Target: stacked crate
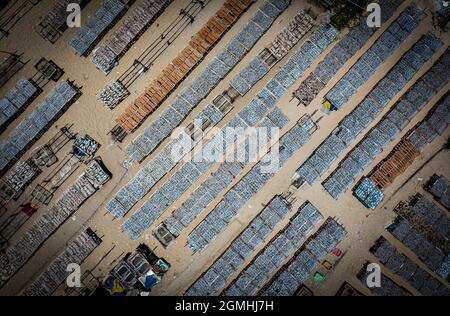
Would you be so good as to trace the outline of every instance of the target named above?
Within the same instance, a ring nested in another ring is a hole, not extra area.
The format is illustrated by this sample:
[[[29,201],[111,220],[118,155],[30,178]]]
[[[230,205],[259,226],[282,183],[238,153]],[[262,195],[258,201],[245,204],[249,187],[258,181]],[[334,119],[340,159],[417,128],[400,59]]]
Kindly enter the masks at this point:
[[[108,40],[94,51],[93,50],[92,61],[95,66],[106,74],[108,74],[115,66],[121,56],[123,56],[130,47],[132,43],[136,41],[139,37],[157,18],[172,1],[173,0],[144,0],[142,4],[138,6],[124,22],[122,26],[113,33]]]
[[[190,287],[186,292],[185,296],[209,296],[218,292],[233,276],[237,272],[244,266],[244,261],[251,256],[254,251],[260,247],[280,222],[283,219],[287,217],[291,209],[291,205],[280,196],[275,196],[238,236],[231,242],[229,247],[224,252]],[[275,237],[270,239],[264,249],[256,255],[257,259],[248,265],[244,272],[240,273],[225,293],[229,294],[234,291],[239,291],[240,295],[252,295],[257,289],[269,276],[267,272],[276,269],[276,263],[282,261],[292,253],[295,247],[299,247],[317,223],[323,219],[321,214],[311,203],[307,202],[290,218],[289,224]],[[258,271],[258,267],[254,262],[258,262],[267,259],[266,271]],[[241,286],[243,278],[249,281],[245,286]],[[297,230],[303,226],[302,231]],[[255,274],[260,276],[255,278]]]
[[[86,25],[82,26],[69,41],[69,46],[73,48],[77,54],[83,55],[87,53],[92,45],[112,26],[117,17],[127,9],[127,3],[131,0],[104,0],[95,13],[88,17]]]
[[[311,73],[300,85],[293,93],[294,97],[296,97],[301,103],[305,105],[309,105],[323,88],[325,86],[318,78],[314,73]]]
[[[233,218],[238,215],[238,211],[276,174],[275,171],[268,171],[264,166],[265,157],[252,167],[250,171],[246,174],[228,190],[218,204],[214,208],[191,232],[187,238],[187,247],[193,252],[202,252],[226,227],[217,227],[214,223],[214,218],[219,217],[223,218],[226,223],[230,223]],[[280,159],[278,168],[281,168],[290,156],[304,145],[310,138],[311,131],[309,122],[300,123],[292,128],[281,137],[279,141],[281,149],[279,153]],[[266,158],[273,156],[272,150],[266,154]],[[247,152],[245,156],[249,156]]]
[[[0,99],[0,129],[5,128],[8,123],[12,119],[31,102],[35,99],[38,93],[42,90],[36,86],[34,82],[30,79],[20,79],[12,89],[8,91],[3,99]]]
[[[101,101],[104,105],[110,108],[114,108],[117,104],[117,101],[126,98],[129,94],[129,92],[123,84],[118,80],[113,80],[111,84],[108,85],[97,93],[97,99]]]
[[[234,179],[239,176],[245,167],[252,161],[257,158],[256,155],[268,144],[263,141],[259,142],[257,152],[250,152],[246,147],[250,142],[248,134],[233,148],[233,152],[226,153],[222,152],[223,157],[228,156],[224,161],[233,160],[237,157],[239,161],[221,163],[217,170],[204,180],[183,203],[180,208],[174,211],[172,215],[163,222],[168,230],[177,238],[183,229],[189,226],[192,222],[220,193],[229,186]],[[271,126],[276,127],[280,129],[288,123],[288,119],[277,107],[267,115],[267,119],[271,124]],[[296,146],[288,140],[282,144],[289,148]],[[221,221],[212,221],[218,225],[214,228],[219,229]],[[196,179],[199,175],[191,175],[190,178]],[[280,163],[284,162],[281,156]],[[256,182],[257,178],[252,177]],[[205,149],[208,153],[210,149]],[[222,137],[226,138],[225,133]],[[249,114],[253,113],[250,110]]]
[[[283,58],[287,53],[303,36],[307,32],[312,28],[313,24],[313,19],[307,14],[301,10],[288,25],[279,33],[268,47],[269,51],[278,59]]]
[[[35,164],[33,160],[27,160],[25,161],[19,161],[4,177],[5,181],[15,192],[19,192],[23,189],[41,173],[41,169]]]
[[[367,208],[375,209],[382,200],[384,198],[384,194],[374,181],[368,178],[363,178],[354,190],[354,194],[359,201],[364,204]]]

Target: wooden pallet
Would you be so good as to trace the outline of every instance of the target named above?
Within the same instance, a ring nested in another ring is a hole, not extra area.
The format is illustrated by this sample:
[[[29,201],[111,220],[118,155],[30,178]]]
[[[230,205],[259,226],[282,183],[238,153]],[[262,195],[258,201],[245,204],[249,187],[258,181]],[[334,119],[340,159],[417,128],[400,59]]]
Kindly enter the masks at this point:
[[[404,172],[412,164],[416,157],[418,157],[420,153],[408,140],[404,139],[398,144],[388,156],[388,157],[375,167],[370,179],[381,188],[384,189],[391,185],[395,179]]]

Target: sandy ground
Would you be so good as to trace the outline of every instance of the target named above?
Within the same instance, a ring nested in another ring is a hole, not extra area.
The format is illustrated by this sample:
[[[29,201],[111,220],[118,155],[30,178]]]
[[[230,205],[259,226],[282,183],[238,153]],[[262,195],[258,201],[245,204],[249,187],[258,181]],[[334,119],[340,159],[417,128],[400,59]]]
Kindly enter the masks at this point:
[[[323,118],[311,140],[289,159],[277,175],[240,210],[239,214],[215,240],[200,254],[192,255],[185,245],[187,236],[223,196],[224,191],[215,200],[175,241],[165,248],[152,236],[152,230],[187,198],[192,191],[216,166],[206,173],[137,240],[133,241],[120,231],[120,226],[177,168],[164,177],[123,219],[112,219],[103,206],[139,169],[164,147],[167,141],[141,163],[132,165],[125,169],[122,164],[125,158],[122,149],[147,126],[173,99],[231,39],[264,1],[259,0],[242,16],[200,64],[166,101],[140,128],[120,144],[114,144],[107,133],[114,125],[114,119],[145,86],[186,44],[190,38],[221,5],[223,1],[211,1],[198,17],[158,60],[154,66],[131,86],[132,95],[113,110],[103,107],[94,97],[98,90],[124,71],[148,44],[157,37],[159,32],[173,20],[189,0],[175,0],[125,55],[110,75],[106,76],[95,68],[89,59],[75,55],[66,42],[76,30],[70,29],[53,45],[45,41],[32,29],[46,13],[52,1],[44,0],[14,27],[9,37],[0,42],[0,50],[24,52],[30,62],[0,90],[0,95],[4,95],[19,78],[31,77],[35,71],[33,66],[41,56],[54,61],[66,71],[63,79],[69,78],[82,88],[83,94],[23,157],[28,157],[34,148],[45,143],[57,132],[57,128],[69,123],[75,123],[74,129],[82,133],[87,133],[103,145],[98,152],[114,177],[52,235],[25,266],[0,290],[0,294],[14,295],[31,282],[81,229],[91,226],[104,241],[83,263],[82,271],[91,271],[99,279],[106,274],[124,254],[132,250],[143,241],[173,266],[153,291],[151,295],[180,295],[203,273],[273,196],[290,190],[296,198],[292,213],[306,200],[312,202],[324,215],[336,218],[349,232],[341,247],[346,254],[327,275],[326,281],[322,283],[306,282],[316,295],[334,295],[345,280],[365,294],[370,294],[354,276],[366,260],[375,261],[367,250],[379,236],[383,235],[422,267],[427,269],[412,253],[389,235],[382,227],[396,216],[391,210],[398,202],[417,192],[422,192],[421,184],[436,172],[449,177],[448,152],[441,152],[422,168],[425,161],[438,151],[450,133],[448,128],[445,137],[437,138],[413,164],[386,192],[386,198],[376,210],[367,210],[348,191],[336,201],[325,191],[318,180],[313,186],[305,185],[298,190],[290,186],[292,177],[296,169],[331,132],[339,121],[353,109],[406,51],[427,31],[432,29],[430,15],[366,83],[344,108],[329,115],[319,112]],[[298,106],[296,101],[291,101],[291,93],[331,48],[327,49],[281,99],[277,104],[290,119],[290,123],[280,132],[285,133],[302,116],[320,108],[323,95],[344,75],[346,71],[376,39],[390,23],[386,23],[343,68],[308,107]],[[299,9],[308,6],[305,1],[295,1],[275,22],[269,30],[235,68],[184,121],[188,122],[216,96],[227,88],[229,80],[260,51],[289,21]],[[243,106],[247,104],[297,48],[301,42],[248,93],[234,103],[234,109],[217,126],[222,126]],[[31,192],[53,168],[47,168],[27,189],[18,201],[10,202],[1,220],[15,212],[20,204],[29,200]],[[0,136],[1,140],[44,99],[56,83],[49,83],[42,94]],[[424,117],[428,111],[450,86],[446,85],[403,131],[402,135]],[[10,242],[14,243],[48,207],[43,206],[13,237]],[[409,86],[437,60],[436,56],[432,61],[426,64],[388,106],[385,112]],[[365,175],[390,152],[395,144],[390,144],[363,173]],[[56,198],[83,171],[81,166],[55,193]],[[100,1],[91,1],[82,12],[83,19],[93,12]],[[416,295],[415,290],[391,273],[383,271]],[[286,225],[286,220],[277,226],[267,240]],[[70,148],[66,147],[57,155],[61,160]],[[450,42],[448,35],[440,35],[448,48]],[[325,179],[336,166],[337,162],[320,179]],[[63,294],[65,286],[61,286],[55,294]],[[355,145],[363,137],[363,133],[354,141]],[[401,8],[406,7],[411,1],[406,1]],[[118,27],[119,22],[105,37]],[[389,20],[395,19],[401,9]],[[139,4],[139,0],[133,4],[132,8]],[[435,56],[444,52],[444,47]]]

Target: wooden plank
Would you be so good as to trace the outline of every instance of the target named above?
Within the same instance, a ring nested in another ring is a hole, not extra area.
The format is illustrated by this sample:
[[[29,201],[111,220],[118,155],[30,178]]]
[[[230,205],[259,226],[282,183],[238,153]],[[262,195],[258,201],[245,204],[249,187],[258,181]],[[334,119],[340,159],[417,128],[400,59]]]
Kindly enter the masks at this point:
[[[220,23],[217,18],[216,16],[213,17],[209,19],[211,20],[208,21],[211,26],[212,27],[213,27],[215,31],[221,34],[223,34],[224,30],[225,30],[226,26]]]
[[[179,60],[183,63],[186,64],[189,70],[196,64],[196,61],[195,56],[188,54],[190,53],[186,51],[182,51],[183,56],[181,57],[183,58]]]
[[[164,70],[163,68],[163,73],[174,83],[178,84],[184,76],[184,75],[185,74],[172,64],[169,64]]]
[[[159,85],[160,84],[168,91],[172,90],[175,86],[175,84],[168,79],[164,74],[159,74],[156,80],[158,81]]]
[[[171,90],[170,88],[168,89],[158,81],[158,79],[157,77],[154,81],[153,79],[153,85],[156,91],[158,91],[159,95],[163,98],[165,98],[165,97]]]
[[[137,107],[146,112],[147,115],[150,111],[147,107],[145,101],[143,101],[143,96],[139,96],[134,102],[134,106]]]
[[[162,71],[166,76],[171,76],[179,78],[181,78],[183,75],[182,71],[181,71],[171,63],[167,65]],[[178,78],[177,82],[179,80]]]
[[[218,13],[218,17],[219,17],[223,20],[222,22],[224,26],[225,27],[229,27],[235,20],[230,14],[229,10],[222,8]]]
[[[145,96],[141,96],[136,100],[135,104],[146,112],[147,114],[151,112],[152,111],[154,107],[150,102]]]
[[[124,113],[120,115],[118,119],[116,119],[116,122],[123,128],[128,131],[132,131],[134,129],[134,125],[130,123],[130,122],[128,119],[128,115],[125,113]]]
[[[179,71],[172,71],[170,72],[164,72],[164,75],[172,82],[178,84],[182,79],[183,78],[179,76]]]
[[[234,20],[242,13],[242,10],[237,6],[233,5],[233,3],[229,2],[228,2],[224,4],[224,7],[229,10],[229,15],[231,15],[232,16]]]
[[[177,58],[173,60],[173,64],[179,69],[182,70],[185,75],[189,72],[190,68],[190,67],[183,62],[184,58],[178,57]]]
[[[193,37],[189,43],[190,46],[196,50],[203,56],[209,46],[207,45],[205,49],[205,45],[201,42],[203,42],[201,38],[196,35],[194,38]]]
[[[241,13],[249,6],[247,5],[241,1],[230,0],[226,2],[230,3],[229,4],[237,8],[239,8],[240,11],[241,9]]]
[[[147,113],[145,110],[143,110],[137,106],[134,106],[133,108],[133,112],[135,115],[135,117],[139,117],[139,121],[143,121],[141,120],[146,117]]]
[[[207,26],[206,26],[201,30],[200,31],[203,35],[203,36],[209,44],[210,46],[214,44],[217,41],[218,37],[216,34],[215,35],[212,29]]]
[[[164,97],[165,96],[161,94],[161,92],[156,89],[153,82],[151,87],[150,87],[148,91],[148,95],[151,99],[152,100],[157,104],[158,104],[161,102]]]
[[[128,107],[125,112],[125,116],[124,116],[127,121],[134,126],[137,126],[139,122],[139,120],[136,120],[135,113],[134,115],[133,109],[132,107]]]
[[[152,110],[152,112],[154,108],[158,107],[159,103],[158,102],[155,98],[153,94],[149,94],[151,93],[148,91],[146,91],[145,96],[145,97],[152,106],[153,107]]]
[[[194,55],[197,59],[197,60],[201,59],[204,55],[200,53],[188,44],[184,49],[185,51],[189,52],[189,55]]]
[[[214,40],[210,35],[210,31],[204,28],[198,32],[199,37],[205,42],[208,43],[209,48],[214,42]]]

